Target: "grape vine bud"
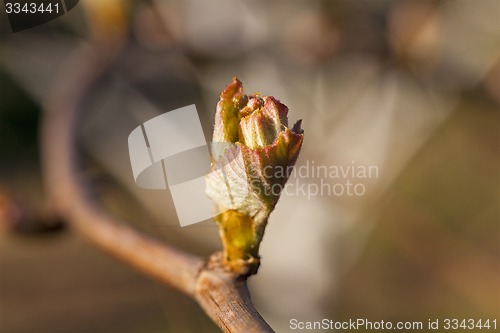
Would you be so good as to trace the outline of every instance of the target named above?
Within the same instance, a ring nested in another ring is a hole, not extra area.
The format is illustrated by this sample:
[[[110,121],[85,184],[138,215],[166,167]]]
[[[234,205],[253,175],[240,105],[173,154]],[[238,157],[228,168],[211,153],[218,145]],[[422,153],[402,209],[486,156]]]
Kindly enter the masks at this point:
[[[215,219],[218,224],[224,248],[224,262],[229,269],[244,275],[255,274],[260,262],[258,252],[268,218],[277,203],[283,188],[291,172],[299,153],[303,140],[303,131],[299,120],[290,130],[287,117],[288,108],[273,96],[244,95],[242,83],[235,77],[232,82],[222,91],[217,107],[212,148],[212,168],[206,179],[206,194],[214,201],[216,215]]]

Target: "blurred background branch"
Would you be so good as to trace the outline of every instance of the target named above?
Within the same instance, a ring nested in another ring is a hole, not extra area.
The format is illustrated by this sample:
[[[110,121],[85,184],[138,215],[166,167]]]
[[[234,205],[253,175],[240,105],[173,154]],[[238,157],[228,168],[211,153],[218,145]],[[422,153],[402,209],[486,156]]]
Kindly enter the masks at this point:
[[[49,201],[53,204],[54,212],[96,245],[141,271],[177,289],[198,301],[215,323],[225,332],[274,332],[252,305],[245,278],[226,271],[222,266],[222,259],[219,254],[212,256],[211,263],[207,264],[201,258],[187,254],[143,234],[121,222],[116,220],[93,203],[91,188],[82,176],[79,166],[76,137],[79,112],[88,92],[114,61],[118,43],[107,44],[103,38],[107,35],[99,34],[100,39],[89,45],[82,45],[76,48],[61,65],[59,74],[54,81],[53,89],[46,101],[45,110],[42,122],[42,161],[44,180],[47,188]],[[108,36],[116,43],[117,38],[116,34]]]

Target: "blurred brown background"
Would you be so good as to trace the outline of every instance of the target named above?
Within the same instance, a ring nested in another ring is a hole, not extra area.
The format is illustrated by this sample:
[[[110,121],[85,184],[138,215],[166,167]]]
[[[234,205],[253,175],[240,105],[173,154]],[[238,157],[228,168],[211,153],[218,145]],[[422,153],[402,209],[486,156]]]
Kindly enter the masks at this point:
[[[122,48],[110,72],[100,79],[87,97],[78,134],[85,159],[84,175],[95,188],[106,208],[143,231],[204,257],[220,248],[216,228],[211,221],[180,229],[168,191],[141,190],[134,185],[128,159],[127,136],[134,127],[157,115],[195,102],[209,141],[218,93],[236,75],[243,81],[247,93],[259,92],[275,96],[290,107],[290,122],[302,118],[306,136],[298,166],[314,161],[319,165],[377,165],[380,177],[362,180],[367,192],[361,197],[284,195],[273,214],[262,246],[263,263],[258,275],[250,279],[252,298],[264,317],[278,332],[290,332],[289,320],[353,319],[425,321],[438,318],[500,319],[500,19],[500,2],[494,0],[406,1],[196,1],[113,1],[81,0],[77,7],[57,20],[13,35],[6,20],[0,21],[0,333],[48,332],[218,332],[194,302],[166,286],[159,285],[95,248],[72,230],[60,228],[52,218],[40,174],[38,132],[41,110],[63,61],[78,44],[98,40],[105,44],[122,42]],[[316,179],[291,179],[299,184],[315,183]]]

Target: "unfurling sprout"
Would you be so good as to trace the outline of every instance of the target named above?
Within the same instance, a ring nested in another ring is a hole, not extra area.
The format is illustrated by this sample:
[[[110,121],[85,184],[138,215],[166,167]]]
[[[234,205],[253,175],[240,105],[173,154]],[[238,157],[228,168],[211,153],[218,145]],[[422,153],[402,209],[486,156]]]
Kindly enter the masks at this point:
[[[303,132],[300,119],[289,129],[287,116],[288,108],[273,96],[247,95],[243,94],[242,82],[235,78],[222,92],[217,107],[213,136],[211,172],[206,177],[206,193],[214,203],[217,223],[224,249],[223,253],[225,266],[229,269],[243,275],[255,274],[260,264],[259,248],[269,216],[275,207],[284,186],[298,157],[303,140]]]

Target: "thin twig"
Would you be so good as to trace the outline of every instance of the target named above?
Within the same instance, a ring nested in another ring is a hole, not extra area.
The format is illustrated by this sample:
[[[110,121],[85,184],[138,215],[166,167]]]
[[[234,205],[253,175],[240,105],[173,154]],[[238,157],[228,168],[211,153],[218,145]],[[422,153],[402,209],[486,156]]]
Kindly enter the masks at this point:
[[[45,105],[45,112],[42,127],[42,162],[44,170],[44,180],[54,207],[63,219],[95,244],[139,270],[181,291],[198,301],[209,317],[225,332],[274,332],[252,305],[245,278],[226,271],[222,268],[220,255],[213,255],[207,263],[201,258],[185,253],[138,232],[102,210],[95,202],[78,170],[78,164],[75,133],[79,111],[86,94],[107,69],[113,58],[110,54],[99,53],[89,45],[78,47],[61,67],[60,74]]]

